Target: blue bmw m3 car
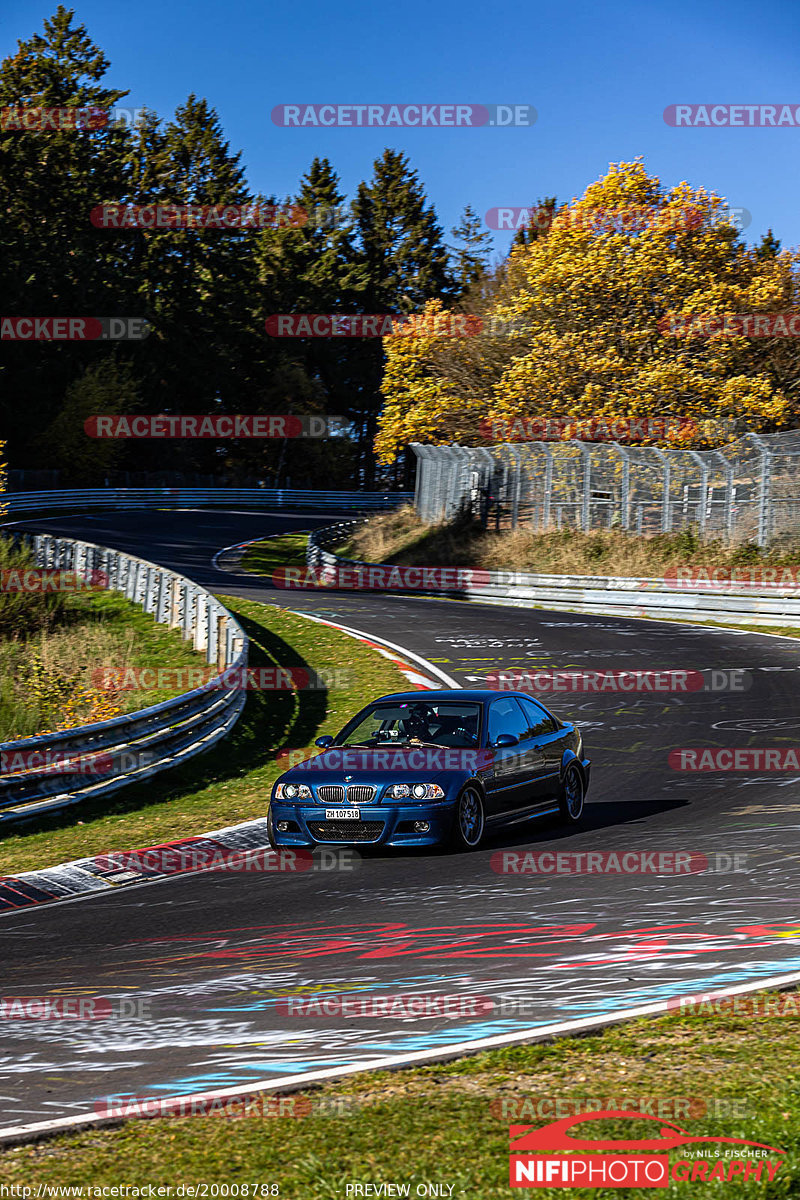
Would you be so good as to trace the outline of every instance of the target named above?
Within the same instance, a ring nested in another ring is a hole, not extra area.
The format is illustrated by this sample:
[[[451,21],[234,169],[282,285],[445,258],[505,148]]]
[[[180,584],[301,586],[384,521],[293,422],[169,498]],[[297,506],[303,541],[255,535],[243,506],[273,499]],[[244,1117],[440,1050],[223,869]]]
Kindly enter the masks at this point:
[[[461,850],[477,849],[486,831],[555,813],[571,824],[581,820],[590,774],[590,760],[585,756],[581,735],[575,725],[561,720],[527,694],[489,690],[446,690],[390,694],[364,707],[335,737],[321,736],[316,743],[323,752],[285,772],[274,784],[268,816],[269,841],[276,847],[312,847],[318,844],[408,846],[448,845]]]

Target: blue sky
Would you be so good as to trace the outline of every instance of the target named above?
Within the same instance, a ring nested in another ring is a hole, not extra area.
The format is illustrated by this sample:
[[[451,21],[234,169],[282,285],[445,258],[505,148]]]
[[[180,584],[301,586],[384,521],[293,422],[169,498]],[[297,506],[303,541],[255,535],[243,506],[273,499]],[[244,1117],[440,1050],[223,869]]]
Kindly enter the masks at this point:
[[[610,162],[643,156],[647,169],[669,186],[683,179],[717,192],[753,215],[745,236],[753,242],[770,226],[785,246],[800,244],[800,204],[796,169],[800,128],[675,129],[666,125],[662,113],[670,103],[799,103],[800,3],[796,0],[763,0],[759,6],[739,0],[634,0],[556,5],[517,0],[494,6],[472,0],[392,3],[305,0],[302,4],[204,0],[138,0],[134,3],[82,0],[75,13],[111,61],[110,84],[131,89],[128,103],[169,116],[191,91],[205,97],[218,112],[232,148],[240,151],[253,190],[280,195],[292,193],[315,155],[330,157],[349,197],[387,144],[408,154],[447,233],[468,203],[482,216],[492,207],[526,205],[549,193],[568,200],[605,172]],[[274,126],[270,113],[276,103],[528,103],[537,108],[538,120],[530,129],[287,129]],[[4,58],[56,8],[39,0],[4,0],[0,44]],[[504,252],[510,235],[495,234],[495,247]]]

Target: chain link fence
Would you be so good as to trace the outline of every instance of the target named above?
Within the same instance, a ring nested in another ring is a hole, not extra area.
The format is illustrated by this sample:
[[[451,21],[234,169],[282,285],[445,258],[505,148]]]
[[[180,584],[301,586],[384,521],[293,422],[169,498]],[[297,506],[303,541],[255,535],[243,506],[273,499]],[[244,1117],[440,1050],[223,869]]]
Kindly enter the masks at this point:
[[[800,536],[800,430],[773,434],[747,434],[721,449],[699,451],[577,441],[506,444],[483,447],[411,445],[417,459],[415,507],[420,517],[429,524],[453,519],[461,513],[472,512],[487,527],[501,529],[530,528],[536,530],[571,528],[586,531],[617,528],[639,534],[667,533],[694,527],[704,536],[720,538],[731,543],[754,542],[760,545]]]

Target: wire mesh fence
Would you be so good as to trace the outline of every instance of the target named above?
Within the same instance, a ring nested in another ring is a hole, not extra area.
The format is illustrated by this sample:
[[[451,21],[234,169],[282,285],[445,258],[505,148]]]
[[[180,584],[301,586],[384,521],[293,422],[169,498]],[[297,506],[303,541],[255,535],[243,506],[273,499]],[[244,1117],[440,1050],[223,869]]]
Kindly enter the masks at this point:
[[[486,447],[412,445],[418,464],[414,506],[422,519],[430,523],[451,520],[464,511],[479,516],[484,526],[500,529],[531,528],[537,530],[572,528],[584,531],[616,528],[639,534],[666,533],[694,527],[704,536],[720,538],[731,543],[754,542],[760,545],[800,536],[800,431],[759,435],[748,433],[721,449],[700,451],[577,441],[511,443]]]

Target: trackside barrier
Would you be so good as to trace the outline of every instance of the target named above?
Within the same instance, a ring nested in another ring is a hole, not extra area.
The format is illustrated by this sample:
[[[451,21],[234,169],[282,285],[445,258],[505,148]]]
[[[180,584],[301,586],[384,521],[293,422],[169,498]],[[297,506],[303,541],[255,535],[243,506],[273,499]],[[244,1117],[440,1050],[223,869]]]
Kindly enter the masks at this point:
[[[480,570],[480,585],[467,585],[456,593],[452,590],[425,588],[427,593],[455,595],[462,599],[490,600],[494,603],[522,607],[544,607],[582,613],[627,616],[647,616],[695,621],[718,621],[731,624],[800,625],[800,598],[795,590],[777,588],[755,594],[752,588],[720,592],[680,590],[665,579],[553,575]],[[343,567],[366,568],[376,565],[338,557],[330,548],[345,541],[362,521],[348,521],[314,531],[308,537],[307,564],[320,574],[323,581],[335,586],[336,570]]]
[[[1,744],[0,789],[0,822],[31,818],[92,797],[103,796],[175,766],[208,749],[231,730],[241,714],[247,693],[239,687],[214,687],[213,679],[202,687],[136,712],[59,733],[50,733]],[[185,577],[139,558],[95,544],[41,534],[20,537],[32,549],[37,567],[71,571],[87,583],[103,572],[110,587],[152,614],[158,623],[181,629],[185,639],[222,673],[232,668],[234,681],[247,665],[249,641],[240,625],[215,597]]]
[[[408,492],[313,491],[297,489],[240,488],[100,488],[6,493],[2,498],[3,509],[10,515],[51,510],[67,511],[94,508],[128,509],[216,507],[291,508],[333,510],[390,510],[412,501],[413,494]]]

